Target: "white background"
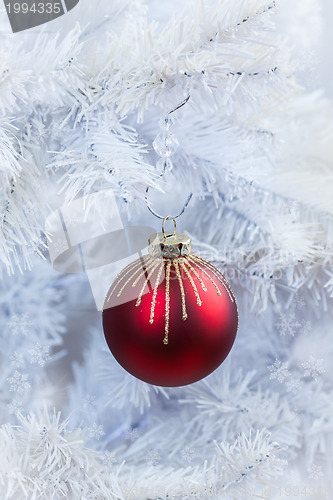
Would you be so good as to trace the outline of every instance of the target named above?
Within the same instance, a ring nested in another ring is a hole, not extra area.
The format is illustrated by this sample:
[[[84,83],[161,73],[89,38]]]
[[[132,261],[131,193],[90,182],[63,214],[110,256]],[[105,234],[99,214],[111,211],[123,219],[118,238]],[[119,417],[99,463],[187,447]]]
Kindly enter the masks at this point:
[[[324,23],[324,30],[322,46],[322,58],[320,62],[322,81],[323,87],[327,96],[333,99],[333,0],[322,0],[323,5]]]

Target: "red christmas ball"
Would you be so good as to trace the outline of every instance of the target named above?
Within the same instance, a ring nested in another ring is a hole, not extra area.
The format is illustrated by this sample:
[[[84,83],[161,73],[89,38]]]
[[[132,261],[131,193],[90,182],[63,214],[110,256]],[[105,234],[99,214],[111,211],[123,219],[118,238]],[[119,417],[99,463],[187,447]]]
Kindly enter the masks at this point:
[[[151,384],[170,387],[186,385],[197,381],[210,374],[224,361],[234,342],[238,325],[238,314],[236,302],[232,290],[220,271],[207,261],[189,252],[188,246],[178,243],[174,246],[161,244],[162,250],[161,255],[147,255],[130,264],[119,274],[110,288],[106,297],[103,310],[103,325],[106,341],[116,360],[130,373],[139,379]],[[169,258],[164,255],[172,256],[172,252],[176,254],[175,258]],[[176,248],[180,248],[178,257]]]

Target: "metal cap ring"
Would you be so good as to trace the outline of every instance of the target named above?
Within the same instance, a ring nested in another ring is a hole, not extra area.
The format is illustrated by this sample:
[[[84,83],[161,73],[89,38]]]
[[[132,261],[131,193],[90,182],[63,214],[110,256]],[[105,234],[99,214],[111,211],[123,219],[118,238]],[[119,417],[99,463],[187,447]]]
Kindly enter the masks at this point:
[[[167,237],[174,236],[175,236],[176,232],[176,222],[175,218],[169,215],[163,219],[162,226],[162,230],[164,238],[165,240]],[[173,220],[174,224],[174,230],[172,234],[168,234],[168,236],[165,232],[165,224],[166,220]]]

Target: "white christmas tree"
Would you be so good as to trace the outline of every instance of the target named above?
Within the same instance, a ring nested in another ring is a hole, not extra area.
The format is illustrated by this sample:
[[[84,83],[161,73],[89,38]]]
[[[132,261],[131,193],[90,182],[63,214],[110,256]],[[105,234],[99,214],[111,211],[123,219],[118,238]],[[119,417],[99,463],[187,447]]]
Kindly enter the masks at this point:
[[[72,11],[47,25],[14,35],[3,35],[0,53],[0,229],[1,419],[0,490],[2,499],[69,499],[252,498],[287,498],[291,491],[313,498],[332,497],[333,433],[331,320],[329,312],[333,294],[333,204],[332,200],[333,106],[316,87],[313,65],[315,44],[321,29],[320,1],[293,2],[268,0],[206,0],[179,2],[82,0]],[[131,376],[115,361],[105,344],[99,312],[90,287],[92,282],[74,260],[66,270],[61,256],[70,248],[69,229],[83,229],[91,213],[102,226],[110,219],[104,194],[112,191],[123,226],[160,226],[148,208],[166,215],[178,213],[192,192],[192,197],[178,224],[191,235],[195,252],[207,258],[230,280],[237,299],[240,321],[237,339],[228,359],[210,376],[195,384],[176,388],[154,387]],[[165,116],[183,103],[172,115],[169,137],[171,158],[167,160],[157,134],[166,130]],[[59,225],[63,239],[51,232],[60,207],[64,208]],[[0,19],[4,33],[8,22],[3,15]],[[74,204],[86,200],[85,210]]]

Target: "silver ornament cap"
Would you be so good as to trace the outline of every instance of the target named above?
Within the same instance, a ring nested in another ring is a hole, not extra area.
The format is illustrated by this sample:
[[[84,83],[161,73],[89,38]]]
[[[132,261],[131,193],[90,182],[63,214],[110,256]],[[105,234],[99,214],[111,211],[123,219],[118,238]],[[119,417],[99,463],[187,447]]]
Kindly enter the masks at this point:
[[[191,254],[192,250],[190,237],[183,233],[176,233],[176,220],[168,215],[163,221],[162,228],[162,232],[152,234],[149,238],[149,245],[148,250],[150,255],[154,257],[160,257],[170,259],[175,259],[183,256],[187,256]],[[166,219],[172,219],[174,222],[174,232],[167,234],[165,231],[164,226]]]
[[[181,233],[176,233],[165,238],[163,233],[153,233],[149,238],[149,245],[148,250],[150,255],[154,257],[162,257],[172,259],[178,258],[182,256],[187,256],[191,254],[191,241],[189,236],[185,234]]]

